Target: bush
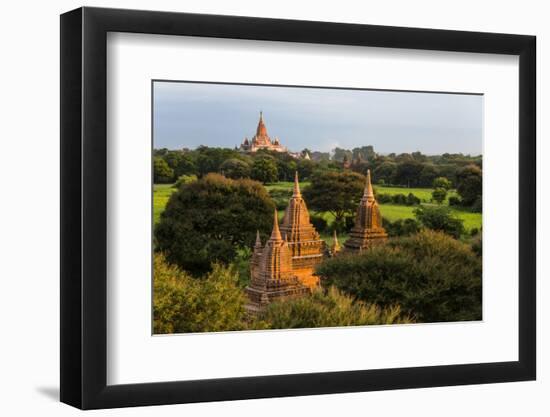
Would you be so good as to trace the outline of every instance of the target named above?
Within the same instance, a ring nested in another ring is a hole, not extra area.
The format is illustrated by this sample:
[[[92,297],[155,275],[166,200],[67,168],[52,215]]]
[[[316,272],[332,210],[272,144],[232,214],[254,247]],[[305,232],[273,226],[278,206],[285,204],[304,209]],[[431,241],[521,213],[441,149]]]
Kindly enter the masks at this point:
[[[224,161],[220,166],[220,170],[222,174],[228,178],[235,179],[245,178],[249,178],[251,173],[251,169],[249,164],[239,159],[233,158]]]
[[[153,261],[153,330],[155,334],[162,334],[196,332],[209,332],[245,329],[245,312],[244,307],[246,299],[244,293],[237,285],[238,277],[233,269],[215,265],[211,273],[199,280],[195,279],[175,266],[168,264],[163,254],[155,253]]]
[[[195,175],[181,175],[177,180],[173,186],[173,188],[178,188],[182,185],[184,184],[188,184],[192,182],[197,180],[197,176]]]
[[[480,194],[476,199],[471,208],[472,211],[474,212],[481,213],[482,211],[482,197]]]
[[[392,196],[389,194],[383,193],[379,193],[381,194],[376,194],[376,198],[379,204],[387,204],[392,202]]]
[[[447,195],[447,190],[444,188],[437,188],[432,191],[432,199],[438,203],[438,204],[442,204],[445,199]]]
[[[383,219],[383,225],[387,232],[390,237],[408,236],[419,232],[421,228],[421,224],[414,219],[399,219],[394,222],[392,222],[384,218]]]
[[[353,300],[350,296],[343,294],[332,286],[328,291],[316,290],[311,296],[297,299],[290,299],[270,304],[264,313],[258,318],[273,329],[334,327],[341,326],[373,325],[411,323],[412,319],[402,313],[399,306],[392,306],[385,308],[381,308],[375,305]]]
[[[434,189],[441,188],[448,191],[451,187],[451,182],[445,177],[439,177],[433,180],[432,186]]]
[[[481,272],[482,268],[481,259],[472,250],[470,246],[438,232],[424,230],[417,234],[409,237],[391,239],[384,245],[378,245],[360,254],[346,254],[326,260],[318,266],[316,271],[322,278],[325,285],[332,285],[358,300],[386,307],[399,304],[403,312],[412,316],[419,322],[431,322],[477,320],[481,320]]]
[[[419,205],[421,202],[420,198],[416,197],[414,194],[410,193],[407,196],[407,202],[406,204],[410,206],[413,205]]]
[[[185,184],[172,194],[155,228],[155,237],[157,250],[164,252],[168,261],[196,275],[201,275],[209,271],[213,262],[228,264],[234,259],[239,248],[250,247],[254,244],[257,229],[265,236],[271,231],[275,206],[261,183],[249,180],[230,180],[218,174],[208,174],[200,180]]]
[[[448,198],[449,206],[461,206],[462,204],[462,202],[460,198],[456,196],[452,196]]]
[[[453,216],[449,208],[445,206],[432,207],[426,206],[419,206],[414,212],[416,219],[425,227],[437,231],[441,231],[457,239],[465,232],[462,219],[457,218]]]

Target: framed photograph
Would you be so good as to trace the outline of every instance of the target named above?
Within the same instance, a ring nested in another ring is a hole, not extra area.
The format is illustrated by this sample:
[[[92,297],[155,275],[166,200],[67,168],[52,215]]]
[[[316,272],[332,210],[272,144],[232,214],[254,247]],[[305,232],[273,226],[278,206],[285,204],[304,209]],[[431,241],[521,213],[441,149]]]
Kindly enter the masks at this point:
[[[228,16],[91,8],[84,7],[61,15],[61,402],[88,409],[534,380],[536,376],[535,252],[536,246],[535,37],[529,36]]]

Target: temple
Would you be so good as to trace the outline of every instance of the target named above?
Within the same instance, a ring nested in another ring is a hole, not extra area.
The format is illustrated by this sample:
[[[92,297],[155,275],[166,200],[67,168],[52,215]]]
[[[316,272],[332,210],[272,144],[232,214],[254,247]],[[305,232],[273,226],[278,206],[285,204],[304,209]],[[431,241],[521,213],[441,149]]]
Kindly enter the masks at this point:
[[[247,152],[255,152],[261,149],[265,149],[278,152],[288,152],[287,148],[281,145],[278,138],[271,139],[268,134],[266,126],[263,119],[263,114],[264,113],[260,112],[260,117],[256,131],[256,133],[251,140],[246,137],[240,146],[240,149]]]
[[[294,272],[304,284],[313,289],[319,285],[319,278],[314,275],[315,266],[323,260],[325,249],[325,242],[321,240],[319,235],[311,223],[309,212],[300,190],[298,179],[298,175],[296,172],[295,177],[293,193],[285,212],[281,227],[281,232],[287,241],[292,254],[293,268]]]
[[[251,283],[246,289],[248,300],[246,307],[247,312],[252,315],[256,315],[270,303],[277,300],[303,296],[310,293],[310,289],[302,283],[293,271],[292,254],[287,241],[283,239],[278,225],[277,212],[275,209],[273,230],[271,236],[263,248],[258,234],[250,266],[251,274]]]
[[[386,240],[388,235],[382,225],[382,218],[378,204],[375,199],[373,189],[371,182],[370,169],[367,172],[367,181],[362,198],[359,205],[354,226],[351,231],[348,239],[344,244],[344,251],[351,252],[360,252]]]
[[[271,302],[282,298],[297,297],[306,295],[319,286],[319,277],[314,275],[315,266],[321,262],[326,253],[325,244],[311,223],[307,207],[302,197],[296,172],[293,193],[284,215],[280,230],[278,223],[277,215],[275,211],[274,227],[270,238],[263,248],[258,232],[250,264],[251,282],[246,291],[249,301],[247,305],[247,311],[251,314],[256,314]]]

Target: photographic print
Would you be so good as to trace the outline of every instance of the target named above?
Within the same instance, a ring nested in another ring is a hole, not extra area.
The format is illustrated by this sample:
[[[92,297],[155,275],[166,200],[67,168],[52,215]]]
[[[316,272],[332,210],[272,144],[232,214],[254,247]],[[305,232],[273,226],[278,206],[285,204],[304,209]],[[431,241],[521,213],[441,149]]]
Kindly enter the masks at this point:
[[[153,254],[153,334],[169,334],[449,322],[482,320],[482,202],[483,94],[265,85],[153,80],[152,85]]]

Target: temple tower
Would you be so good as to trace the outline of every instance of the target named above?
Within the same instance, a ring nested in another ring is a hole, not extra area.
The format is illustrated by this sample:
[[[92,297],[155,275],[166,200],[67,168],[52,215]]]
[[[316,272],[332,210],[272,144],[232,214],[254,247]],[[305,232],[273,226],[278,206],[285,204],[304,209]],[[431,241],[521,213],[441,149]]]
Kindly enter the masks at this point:
[[[333,238],[333,242],[330,249],[330,255],[332,256],[336,256],[337,253],[341,251],[341,247],[338,240],[336,230],[334,230]]]
[[[387,234],[385,230],[382,226],[382,219],[379,207],[375,199],[371,181],[370,169],[367,172],[367,180],[363,195],[358,208],[354,226],[350,233],[348,240],[344,243],[345,251],[352,252],[360,252],[372,246],[385,241],[387,238]]]
[[[309,288],[303,284],[293,272],[292,255],[287,242],[282,237],[278,224],[277,211],[274,212],[274,224],[272,233],[270,238],[266,243],[262,250],[258,234],[251,265],[251,281],[246,290],[249,301],[246,306],[247,311],[253,315],[261,311],[268,304],[281,298],[299,297],[310,293]]]
[[[319,285],[319,277],[313,275],[315,266],[322,261],[325,250],[325,242],[321,240],[319,235],[310,221],[309,213],[305,202],[301,194],[298,179],[298,175],[296,172],[295,177],[293,193],[285,212],[281,227],[281,232],[287,241],[292,256],[293,270],[295,274],[302,282],[305,285],[312,289]]]

